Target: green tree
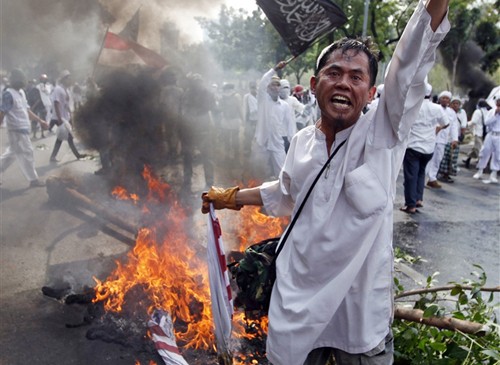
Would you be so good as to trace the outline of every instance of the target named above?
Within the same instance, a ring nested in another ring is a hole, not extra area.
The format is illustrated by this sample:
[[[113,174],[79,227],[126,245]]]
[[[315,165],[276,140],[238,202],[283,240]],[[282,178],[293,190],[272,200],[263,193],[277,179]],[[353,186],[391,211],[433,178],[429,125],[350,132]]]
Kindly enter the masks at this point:
[[[253,68],[260,70],[266,70],[273,66],[280,61],[292,58],[290,52],[277,32],[259,8],[250,15],[242,9],[237,10],[222,5],[217,19],[197,18],[202,28],[206,30],[210,39],[210,48],[224,68],[243,71]],[[306,53],[298,57],[283,71],[283,75],[294,75],[297,83],[300,83],[302,76],[311,68],[311,54]]]
[[[497,0],[493,2],[486,3],[481,7],[482,11],[482,15],[481,20],[477,27],[474,38],[477,43],[483,50],[485,54],[481,62],[481,68],[485,71],[493,75],[499,69],[500,63],[500,28],[498,25],[500,22],[500,16],[499,12],[500,6],[500,0]]]
[[[456,1],[450,9],[450,13],[449,16],[454,25],[441,45],[441,49],[451,67],[452,93],[453,91],[453,87],[456,83],[457,69],[459,61],[463,56],[462,52],[466,44],[473,36],[474,26],[479,18],[480,13],[478,8],[468,9],[468,4],[462,1]]]
[[[256,10],[249,16],[247,12],[242,9],[236,10],[232,8],[222,5],[220,9],[219,15],[216,20],[210,20],[206,18],[196,18],[204,30],[206,30],[210,39],[209,46],[215,55],[217,59],[225,69],[246,70],[252,67],[259,67],[263,59],[267,58],[265,46],[269,43],[268,35],[266,31],[266,21],[261,15],[260,10]]]
[[[500,20],[497,8],[499,1],[483,0],[472,2],[465,0],[455,0],[450,5],[449,17],[453,27],[440,47],[444,63],[450,74],[452,91],[455,84],[467,90],[478,88],[477,94],[483,94],[491,85],[492,81],[486,73],[494,74],[499,67],[500,35],[497,24]],[[218,19],[210,20],[203,18],[197,19],[207,32],[211,42],[208,46],[225,69],[244,71],[249,69],[266,70],[278,62],[290,58],[290,53],[277,32],[259,8],[250,14],[242,10],[236,10],[222,5]],[[379,47],[381,61],[388,61],[418,1],[414,0],[370,0],[367,35],[372,37]],[[361,36],[363,31],[364,10],[365,0],[337,0],[336,3],[343,9],[349,20],[344,26],[320,40],[292,62],[283,71],[283,76],[294,75],[297,83],[301,82],[305,74],[312,71],[316,55],[323,47],[342,36]],[[479,66],[467,66],[466,60],[470,63],[478,55],[477,48],[485,54],[480,54]],[[470,81],[482,86],[468,85]],[[469,77],[467,82],[462,79]]]

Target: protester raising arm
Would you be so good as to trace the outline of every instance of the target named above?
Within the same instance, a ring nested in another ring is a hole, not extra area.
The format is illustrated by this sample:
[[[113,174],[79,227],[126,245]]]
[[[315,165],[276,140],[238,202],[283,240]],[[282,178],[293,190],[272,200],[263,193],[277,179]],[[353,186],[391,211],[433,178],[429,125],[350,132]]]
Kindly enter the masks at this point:
[[[442,22],[448,10],[449,0],[427,0],[426,8],[431,17],[431,21],[430,25],[432,30],[436,31],[438,27]]]

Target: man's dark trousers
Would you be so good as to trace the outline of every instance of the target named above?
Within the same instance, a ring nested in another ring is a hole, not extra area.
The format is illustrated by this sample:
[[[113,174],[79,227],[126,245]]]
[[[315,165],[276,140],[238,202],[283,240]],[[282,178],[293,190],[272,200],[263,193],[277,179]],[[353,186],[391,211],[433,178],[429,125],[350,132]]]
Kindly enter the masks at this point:
[[[406,150],[403,162],[404,176],[404,185],[405,205],[409,208],[416,208],[416,201],[423,201],[423,194],[425,182],[425,172],[426,166],[432,157],[433,153],[427,154],[422,153],[409,148]]]

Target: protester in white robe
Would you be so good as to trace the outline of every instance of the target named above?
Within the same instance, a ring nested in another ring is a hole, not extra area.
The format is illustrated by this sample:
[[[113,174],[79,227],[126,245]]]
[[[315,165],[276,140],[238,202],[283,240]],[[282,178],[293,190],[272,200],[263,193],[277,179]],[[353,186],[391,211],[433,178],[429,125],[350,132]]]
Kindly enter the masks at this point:
[[[294,117],[297,128],[299,130],[305,127],[308,119],[311,113],[311,105],[307,105],[302,103],[295,97],[291,93],[290,84],[288,80],[282,79],[280,82],[280,88],[279,97],[290,105],[294,113]]]
[[[456,119],[456,114],[452,109],[447,106],[451,100],[452,94],[448,91],[443,91],[437,96],[441,104],[443,112],[447,119],[447,125],[439,130],[437,134],[435,148],[433,156],[427,166],[426,173],[428,177],[427,187],[438,189],[442,188],[442,185],[438,183],[437,178],[441,162],[445,154],[445,149],[447,144],[450,143],[450,138],[454,140],[458,140],[458,129],[455,129],[456,125],[455,121]],[[454,135],[451,138],[450,135]]]
[[[474,142],[473,147],[468,154],[467,158],[464,162],[467,168],[470,166],[471,158],[479,158],[479,153],[482,148],[483,144],[484,132],[484,123],[488,112],[491,108],[487,102],[483,99],[479,99],[476,109],[473,113],[471,119],[467,124],[471,130],[474,138]]]
[[[498,183],[497,173],[500,169],[500,99],[496,99],[496,108],[489,111],[488,116],[485,121],[485,123],[487,130],[487,134],[485,138],[484,143],[479,154],[478,171],[473,177],[475,179],[480,179],[487,165],[488,161],[490,161],[490,169],[491,171],[489,179],[483,180],[484,183]]]
[[[392,272],[393,268],[392,236],[393,208],[397,178],[401,166],[393,162],[402,160],[410,128],[417,116],[425,94],[424,78],[434,64],[436,49],[450,27],[446,17],[448,1],[431,0],[425,5],[421,0],[398,43],[385,81],[385,89],[377,109],[362,115],[362,110],[373,97],[375,88],[377,57],[359,40],[339,40],[327,49],[333,52],[320,55],[316,74],[311,79],[311,89],[315,92],[322,116],[315,125],[302,129],[293,138],[285,164],[278,180],[250,189],[212,189],[203,196],[202,211],[207,213],[211,201],[219,208],[238,209],[245,205],[263,205],[271,215],[294,215],[314,179],[333,151],[346,141],[316,184],[276,262],[276,281],[273,289],[269,311],[269,327],[266,351],[268,359],[275,365],[326,364],[333,354],[338,364],[392,364],[391,334],[390,327],[393,314]],[[326,352],[325,361],[315,361],[316,356],[322,359]]]
[[[277,177],[284,163],[286,154],[286,145],[292,138],[296,131],[295,121],[291,107],[285,102],[279,98],[280,78],[276,76],[277,69],[273,68],[264,74],[259,84],[257,95],[258,105],[258,118],[255,138],[257,145],[267,153],[267,157],[271,166],[272,176]]]

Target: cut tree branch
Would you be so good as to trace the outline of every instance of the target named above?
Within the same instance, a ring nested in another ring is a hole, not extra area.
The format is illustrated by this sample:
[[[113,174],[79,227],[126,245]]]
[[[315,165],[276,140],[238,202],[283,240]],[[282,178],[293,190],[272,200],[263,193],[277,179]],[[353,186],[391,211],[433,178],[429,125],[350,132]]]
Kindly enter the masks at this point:
[[[456,288],[459,288],[463,290],[472,290],[477,288],[481,291],[488,292],[500,292],[500,286],[492,287],[481,287],[466,285],[458,285],[451,285],[436,287],[419,289],[403,292],[395,296],[395,299],[399,299],[399,298],[430,293],[442,291],[449,291]]]
[[[419,309],[413,309],[400,306],[396,306],[394,316],[397,319],[401,319],[436,327],[442,329],[446,329],[454,331],[458,331],[469,334],[473,334],[478,336],[482,336],[491,331],[490,328],[486,325],[480,323],[467,321],[449,317],[424,317],[424,312]]]

